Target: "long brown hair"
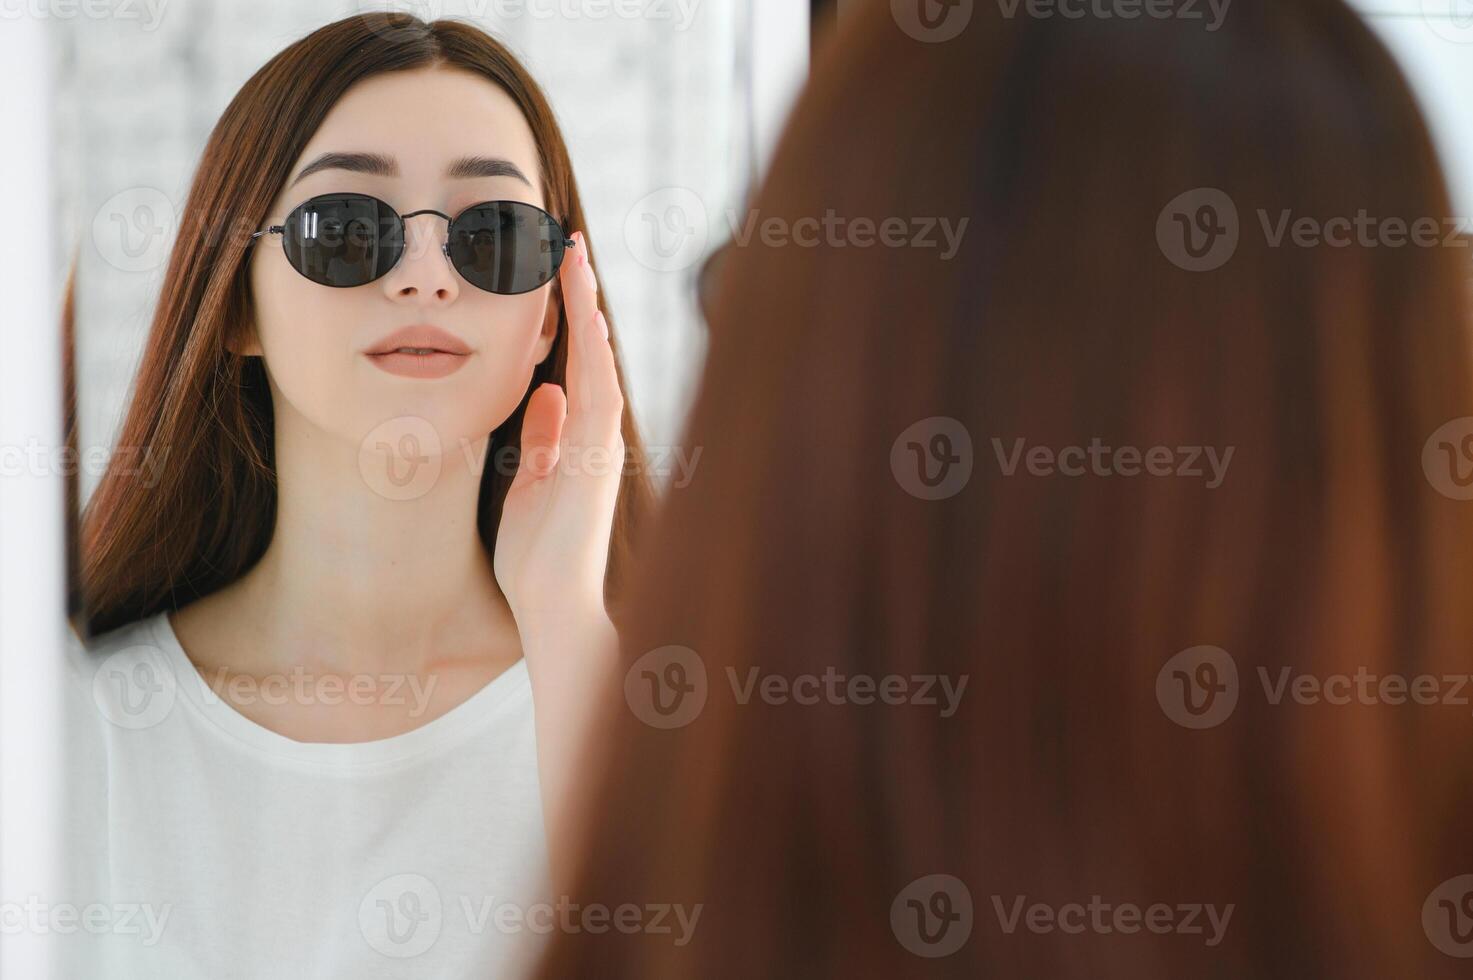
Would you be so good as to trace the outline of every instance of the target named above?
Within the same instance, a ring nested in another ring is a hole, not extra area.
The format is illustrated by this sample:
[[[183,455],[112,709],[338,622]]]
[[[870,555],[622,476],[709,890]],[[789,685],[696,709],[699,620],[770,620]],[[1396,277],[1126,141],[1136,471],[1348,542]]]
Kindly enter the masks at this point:
[[[1467,707],[1273,699],[1281,677],[1468,675],[1473,641],[1473,505],[1445,495],[1422,452],[1440,425],[1473,413],[1465,251],[1438,247],[1272,243],[1259,217],[1436,220],[1452,217],[1445,183],[1411,92],[1382,45],[1340,0],[1233,4],[1217,31],[1191,19],[1008,16],[980,3],[959,37],[928,44],[891,17],[891,3],[859,4],[818,59],[753,209],[793,237],[732,247],[716,282],[708,363],[684,440],[704,451],[695,480],[670,493],[631,595],[627,689],[613,703],[572,904],[703,906],[688,943],[662,930],[564,929],[544,960],[541,977],[1285,977],[1454,975],[1461,963],[1435,948],[1441,884],[1473,870]],[[1234,203],[1211,223],[1238,234],[1237,250],[1209,269],[1172,234],[1177,214],[1197,223],[1206,188]],[[1136,907],[1135,930],[1047,928],[1050,912],[1094,900]],[[867,238],[804,247],[796,222],[828,216],[872,221]],[[960,948],[933,959],[916,910],[971,917]],[[1203,724],[1176,695],[1180,677],[1211,679],[1231,713]],[[809,701],[762,683],[830,673],[871,683]],[[678,721],[651,715],[641,692],[662,675],[700,710]],[[969,681],[949,718],[914,679]],[[954,258],[936,248],[940,219],[970,220]],[[883,247],[874,230],[886,217],[904,221],[906,247]],[[1157,936],[1140,913],[1170,905],[1172,931]],[[914,696],[886,705],[876,693],[891,674]],[[1206,904],[1232,915],[1212,946]],[[1138,453],[1095,467],[1094,444]],[[1231,460],[1214,482],[1205,449]],[[958,486],[932,487],[953,457]]]
[[[251,316],[246,247],[301,151],[332,106],[352,84],[379,73],[445,65],[475,72],[505,90],[525,115],[539,149],[546,206],[570,230],[586,230],[585,215],[564,140],[545,95],[511,52],[481,29],[449,19],[428,23],[404,13],[369,13],[330,23],[281,51],[251,77],[229,104],[209,137],[184,209],[118,444],[165,461],[157,484],[144,488],[121,453],[113,457],[81,519],[76,567],[71,580],[69,611],[81,635],[96,634],[161,611],[176,609],[235,580],[260,559],[271,539],[276,505],[271,401],[262,360],[231,354],[225,342],[242,334]],[[521,404],[491,437],[478,505],[478,533],[492,551],[502,504],[516,467],[499,461],[516,459],[526,398],[543,382],[565,383],[568,324],[560,311],[557,337],[548,358],[538,366]],[[628,397],[621,428],[628,461],[617,506],[606,591],[614,603],[636,525],[651,496]],[[613,318],[601,293],[598,301],[612,327]]]

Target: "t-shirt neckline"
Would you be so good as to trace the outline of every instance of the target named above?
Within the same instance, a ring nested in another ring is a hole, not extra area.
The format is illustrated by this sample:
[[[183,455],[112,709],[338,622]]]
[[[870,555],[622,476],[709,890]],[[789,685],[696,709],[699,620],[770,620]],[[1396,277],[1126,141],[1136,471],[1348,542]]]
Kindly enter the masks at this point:
[[[220,731],[254,749],[276,757],[335,768],[377,768],[421,756],[488,723],[501,713],[498,709],[522,697],[530,697],[530,680],[523,656],[460,703],[439,716],[408,731],[380,739],[358,742],[303,742],[276,732],[247,717],[211,688],[185,652],[165,612],[159,612],[149,626],[191,708]]]

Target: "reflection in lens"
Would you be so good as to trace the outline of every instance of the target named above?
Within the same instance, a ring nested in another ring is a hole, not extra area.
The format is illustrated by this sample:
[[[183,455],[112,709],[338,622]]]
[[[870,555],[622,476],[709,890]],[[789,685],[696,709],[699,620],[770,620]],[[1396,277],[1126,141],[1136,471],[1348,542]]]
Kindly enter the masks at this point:
[[[504,294],[515,294],[530,291],[550,281],[562,258],[564,238],[561,227],[549,214],[530,204],[502,201],[476,205],[456,217],[450,229],[450,257],[457,270],[470,283],[488,291]]]
[[[402,222],[390,206],[367,195],[339,194],[312,198],[295,209],[285,222],[284,247],[289,263],[308,279],[324,285],[339,287],[359,286],[373,281],[388,272],[398,260],[403,250]]]

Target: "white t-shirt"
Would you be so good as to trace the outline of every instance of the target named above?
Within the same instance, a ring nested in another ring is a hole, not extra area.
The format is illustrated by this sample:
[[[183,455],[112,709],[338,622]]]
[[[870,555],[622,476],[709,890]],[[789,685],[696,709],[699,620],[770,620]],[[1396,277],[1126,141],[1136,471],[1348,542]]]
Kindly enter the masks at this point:
[[[69,629],[65,822],[68,897],[24,913],[55,934],[66,977],[121,980],[513,977],[526,970],[542,944],[528,911],[549,901],[544,830],[536,765],[531,685],[523,659],[448,712],[396,737],[357,743],[309,743],[289,739],[247,718],[210,687],[188,659],[163,613],[96,637],[85,649]]]

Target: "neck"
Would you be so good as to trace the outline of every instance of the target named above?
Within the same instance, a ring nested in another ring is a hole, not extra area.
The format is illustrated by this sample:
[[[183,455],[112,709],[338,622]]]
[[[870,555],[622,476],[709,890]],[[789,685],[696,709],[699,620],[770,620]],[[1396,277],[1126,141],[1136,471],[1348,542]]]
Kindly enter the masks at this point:
[[[477,532],[477,505],[488,437],[467,453],[458,445],[435,448],[433,434],[400,427],[378,432],[359,447],[294,417],[284,426],[279,415],[276,440],[277,516],[271,542],[261,561],[240,581],[246,606],[259,616],[256,628],[284,660],[346,670],[418,670],[434,661],[472,657],[496,640],[515,636],[515,624],[496,583],[491,560]]]

